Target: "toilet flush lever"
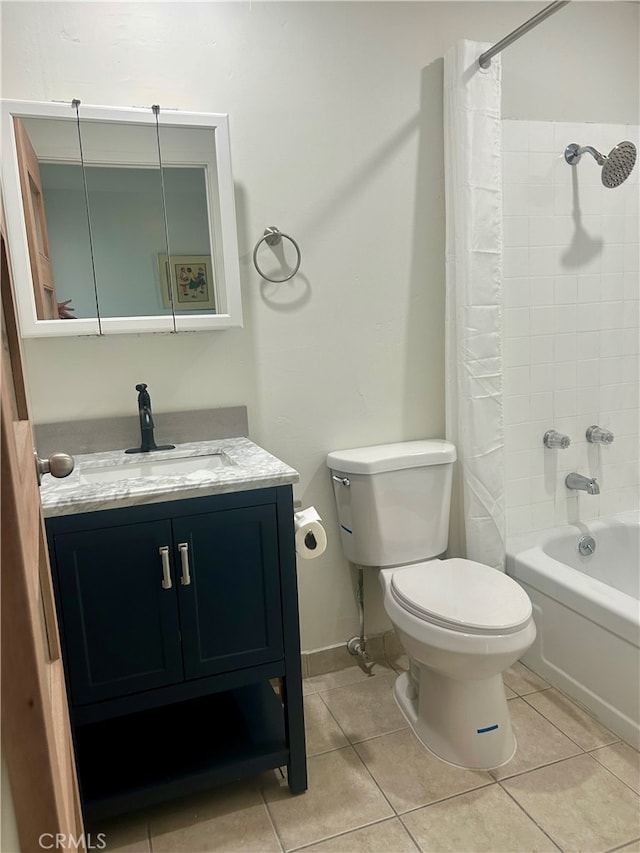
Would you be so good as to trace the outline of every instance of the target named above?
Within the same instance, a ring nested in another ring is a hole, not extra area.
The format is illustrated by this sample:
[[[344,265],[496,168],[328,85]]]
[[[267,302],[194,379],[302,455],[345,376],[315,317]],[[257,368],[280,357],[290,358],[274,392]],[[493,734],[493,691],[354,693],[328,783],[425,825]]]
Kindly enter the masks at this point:
[[[334,475],[332,475],[332,480],[333,480],[341,484],[346,487],[350,487],[351,484],[349,478],[345,477],[341,477]]]

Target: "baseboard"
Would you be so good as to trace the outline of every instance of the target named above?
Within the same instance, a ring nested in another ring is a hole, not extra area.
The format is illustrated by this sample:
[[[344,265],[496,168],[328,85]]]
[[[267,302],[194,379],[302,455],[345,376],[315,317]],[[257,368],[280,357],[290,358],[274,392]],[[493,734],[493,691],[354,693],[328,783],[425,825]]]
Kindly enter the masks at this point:
[[[329,647],[301,653],[302,672],[303,678],[329,673],[357,665],[358,661],[357,657],[348,652],[346,640],[344,643]],[[371,660],[378,662],[390,662],[402,656],[404,651],[394,631],[389,631],[384,633],[366,637],[366,650]]]

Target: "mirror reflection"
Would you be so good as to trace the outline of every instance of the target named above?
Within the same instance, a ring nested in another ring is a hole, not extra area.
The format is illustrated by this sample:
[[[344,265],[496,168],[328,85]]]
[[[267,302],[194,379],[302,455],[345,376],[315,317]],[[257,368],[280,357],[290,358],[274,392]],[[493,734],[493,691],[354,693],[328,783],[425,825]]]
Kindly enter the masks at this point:
[[[123,317],[170,315],[175,311],[211,312],[216,310],[215,281],[209,227],[206,159],[213,151],[213,131],[184,128],[161,128],[161,147],[154,125],[110,124],[81,120],[77,129],[72,121],[53,119],[18,119],[33,156],[44,214],[36,217],[35,244],[46,245],[51,268],[46,277],[51,295],[38,301],[38,319],[52,319],[58,304],[60,318]],[[36,183],[29,175],[26,186]],[[186,158],[196,165],[183,164]]]
[[[48,210],[48,192],[43,171],[48,163],[42,154],[41,139],[46,139],[47,125],[40,120],[16,118],[14,122],[19,173],[36,309],[38,319],[66,319],[75,316],[72,305],[73,295],[67,294],[58,298],[53,256],[59,254],[59,247],[52,246],[50,225],[58,214],[57,205]],[[89,233],[82,175],[79,139],[77,129],[72,122],[62,122],[48,128],[56,142],[50,147],[57,149],[59,157],[63,157],[69,171],[65,190],[81,200],[74,224],[74,239],[69,245],[76,246],[76,252],[70,253],[76,257],[76,280],[82,281],[89,305],[85,316],[96,316],[95,292],[89,247]]]
[[[2,146],[0,150],[7,230],[16,274],[16,297],[23,337],[36,337],[210,330],[242,326],[240,278],[228,118],[225,114],[193,113],[172,110],[102,107],[71,103],[45,103],[2,100],[0,104]]]

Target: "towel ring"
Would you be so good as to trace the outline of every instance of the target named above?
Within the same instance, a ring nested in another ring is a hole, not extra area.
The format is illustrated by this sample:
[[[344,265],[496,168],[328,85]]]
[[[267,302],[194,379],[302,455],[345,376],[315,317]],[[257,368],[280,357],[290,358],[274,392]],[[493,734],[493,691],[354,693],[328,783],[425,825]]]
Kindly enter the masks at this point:
[[[276,283],[281,283],[289,280],[298,272],[301,261],[301,251],[296,241],[290,236],[281,232],[276,226],[270,226],[265,231],[263,235],[256,244],[253,251],[253,262],[256,269],[262,278],[268,281]],[[274,246],[280,244],[283,237],[289,240],[295,248],[298,257],[296,265],[292,272],[284,278],[278,279],[271,278],[264,274],[257,263],[257,253],[260,246],[263,241],[270,246]]]

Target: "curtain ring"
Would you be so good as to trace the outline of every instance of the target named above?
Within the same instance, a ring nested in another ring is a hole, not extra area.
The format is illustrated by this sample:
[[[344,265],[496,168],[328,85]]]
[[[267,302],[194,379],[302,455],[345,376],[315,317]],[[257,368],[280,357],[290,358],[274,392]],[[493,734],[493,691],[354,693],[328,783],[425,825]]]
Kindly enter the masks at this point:
[[[301,261],[301,251],[296,241],[290,236],[282,232],[276,226],[270,226],[265,231],[263,235],[256,244],[253,251],[253,262],[256,269],[262,278],[273,283],[281,283],[287,281],[297,274]],[[280,244],[283,237],[290,241],[295,248],[298,257],[296,265],[292,272],[284,278],[278,279],[271,278],[264,274],[260,268],[257,261],[257,253],[260,246],[263,241],[270,246],[274,246]]]

